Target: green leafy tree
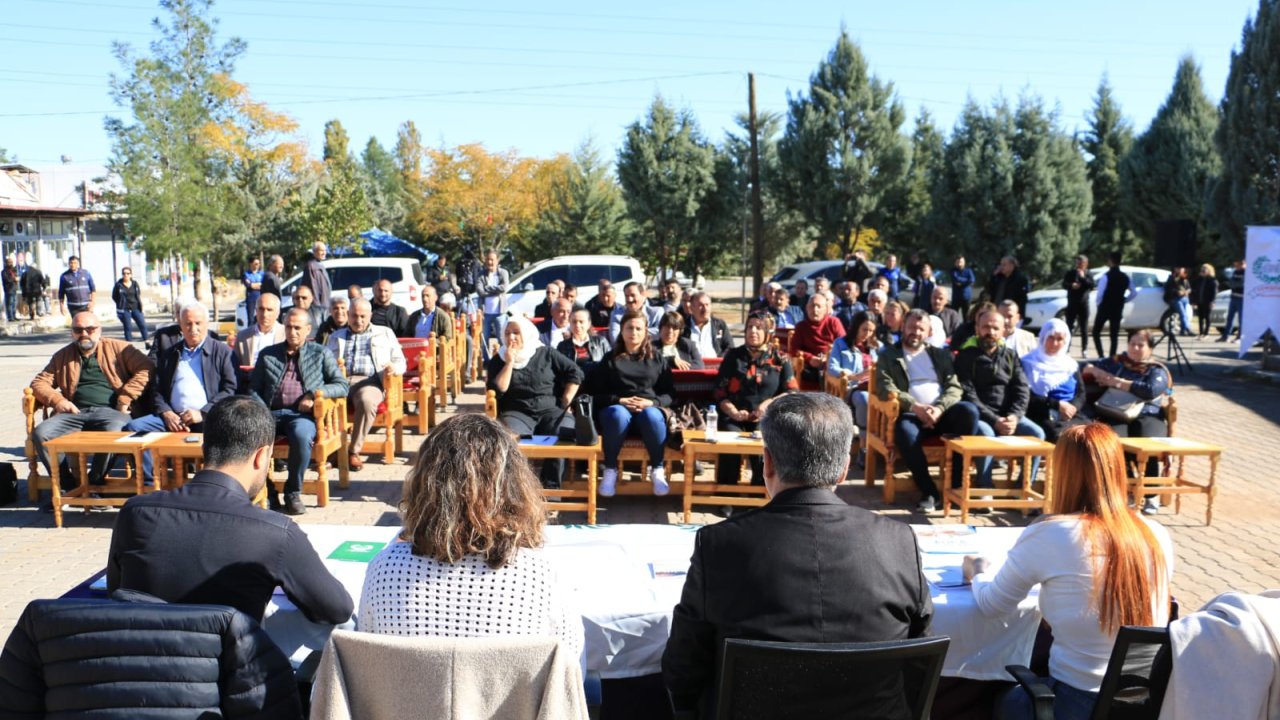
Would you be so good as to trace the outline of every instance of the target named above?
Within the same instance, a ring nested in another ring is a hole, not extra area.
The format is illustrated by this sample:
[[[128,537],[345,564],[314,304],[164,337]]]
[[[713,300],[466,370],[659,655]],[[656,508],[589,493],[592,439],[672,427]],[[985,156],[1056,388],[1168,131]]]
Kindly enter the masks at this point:
[[[1120,163],[1133,146],[1133,132],[1130,124],[1124,117],[1112,91],[1108,78],[1104,76],[1099,84],[1088,119],[1089,127],[1082,139],[1081,146],[1088,157],[1087,167],[1093,202],[1093,218],[1082,248],[1083,252],[1092,256],[1096,265],[1111,251],[1121,251],[1127,256],[1137,257],[1142,252],[1136,237],[1126,224],[1121,209]]]
[[[881,210],[887,193],[901,182],[908,168],[910,147],[899,131],[906,117],[902,106],[893,96],[893,85],[868,74],[867,62],[860,49],[843,31],[832,51],[810,78],[809,94],[790,97],[787,126],[779,147],[782,186],[788,203],[819,230],[822,240],[839,246],[844,254],[849,252],[854,239]]]
[[[645,259],[657,267],[660,273],[676,266],[696,230],[699,208],[715,185],[715,161],[713,149],[702,136],[692,115],[688,110],[675,111],[658,96],[652,104],[645,118],[630,125],[618,154],[617,173],[629,213],[639,228],[639,237],[647,241]]]
[[[1155,116],[1149,128],[1135,140],[1133,147],[1120,163],[1121,197],[1125,220],[1142,241],[1141,259],[1149,261],[1154,242],[1156,223],[1162,220],[1188,219],[1195,222],[1200,235],[1205,235],[1204,210],[1211,183],[1221,169],[1221,160],[1213,141],[1218,122],[1217,113],[1204,91],[1199,69],[1192,57],[1184,56],[1179,63],[1170,94]]]
[[[593,142],[589,139],[578,147],[569,163],[552,182],[550,201],[540,220],[539,234],[544,240],[552,255],[564,254],[625,253],[633,230],[621,190]]]
[[[336,151],[324,164],[324,174],[317,193],[298,213],[299,233],[303,248],[321,240],[329,245],[330,249],[341,248],[355,249],[359,247],[358,234],[369,229],[373,221],[373,216],[357,170],[348,156]],[[346,146],[335,141],[333,148],[337,150]]]
[[[404,190],[402,179],[394,158],[374,137],[370,137],[361,155],[362,178],[366,195],[369,199],[372,215],[377,226],[395,234],[405,233],[405,220]]]
[[[14,162],[14,158],[10,157],[6,149],[0,146],[0,162]]]
[[[425,175],[427,152],[422,142],[421,135],[413,121],[406,121],[399,127],[394,151],[395,164],[399,172],[406,219],[405,223],[406,239],[425,241],[429,236],[427,229],[432,223],[425,205],[428,181]],[[455,235],[431,238],[449,244],[456,239]]]
[[[1221,174],[1213,189],[1210,210],[1215,233],[1205,248],[1210,259],[1222,264],[1244,257],[1245,225],[1280,225],[1280,1],[1260,0],[1256,17],[1245,22],[1240,50],[1233,53],[1225,94],[1220,106],[1221,120],[1214,140],[1222,159]]]
[[[324,142],[322,159],[327,163],[339,162],[350,165],[353,161],[349,148],[349,137],[339,120],[334,119],[327,122],[324,127]]]
[[[945,157],[945,140],[927,109],[922,107],[911,136],[910,164],[903,180],[886,193],[883,206],[877,214],[876,225],[882,245],[899,253],[905,253],[936,245],[929,235],[931,228],[927,221],[932,205],[932,188],[941,172]],[[941,262],[942,258],[932,257],[935,263]]]
[[[123,72],[111,75],[109,83],[113,100],[128,111],[129,118],[108,117],[104,124],[112,145],[108,168],[124,183],[131,235],[142,238],[143,246],[152,257],[182,255],[188,258],[203,258],[222,227],[226,196],[222,177],[206,141],[205,129],[233,110],[222,87],[223,79],[231,75],[236,58],[244,52],[245,44],[234,37],[219,46],[215,36],[216,21],[208,17],[212,0],[161,0],[167,18],[152,20],[159,37],[149,45],[150,55],[138,55],[129,45],[117,42],[112,47]]]

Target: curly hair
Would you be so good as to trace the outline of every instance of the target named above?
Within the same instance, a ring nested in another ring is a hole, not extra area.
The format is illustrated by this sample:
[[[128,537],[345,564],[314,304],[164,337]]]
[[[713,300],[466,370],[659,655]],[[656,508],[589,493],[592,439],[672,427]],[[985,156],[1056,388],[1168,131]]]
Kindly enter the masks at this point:
[[[427,436],[404,482],[403,495],[399,508],[403,523],[401,539],[412,544],[414,554],[454,564],[470,553],[481,554],[490,568],[498,569],[509,563],[519,549],[542,546],[545,509],[537,480],[510,431],[495,420],[479,414],[462,414],[442,422]]]

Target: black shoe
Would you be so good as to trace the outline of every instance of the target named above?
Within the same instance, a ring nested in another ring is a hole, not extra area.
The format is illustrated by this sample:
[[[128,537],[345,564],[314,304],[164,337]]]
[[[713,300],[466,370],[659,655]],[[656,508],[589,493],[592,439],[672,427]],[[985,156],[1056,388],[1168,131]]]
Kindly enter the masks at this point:
[[[283,507],[281,502],[279,493],[273,490],[269,490],[267,496],[269,509],[276,511],[282,511]]]
[[[273,459],[273,472],[283,472],[287,471],[287,464],[286,460],[282,459]]]
[[[288,515],[297,516],[305,514],[307,510],[301,498],[300,493],[285,493],[283,512]]]

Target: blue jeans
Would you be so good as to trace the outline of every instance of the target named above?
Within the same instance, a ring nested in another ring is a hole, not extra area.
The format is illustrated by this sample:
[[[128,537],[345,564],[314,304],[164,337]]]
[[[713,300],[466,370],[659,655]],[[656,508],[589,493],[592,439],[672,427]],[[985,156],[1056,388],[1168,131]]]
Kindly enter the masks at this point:
[[[141,342],[147,342],[147,331],[144,317],[141,310],[137,310],[127,311],[117,310],[116,315],[123,327],[125,339],[128,343],[132,341],[131,325],[131,320],[136,324],[141,336]]]
[[[630,429],[634,427],[638,429],[649,456],[649,467],[659,467],[663,466],[664,446],[667,435],[666,418],[659,407],[650,407],[635,413],[623,406],[614,404],[604,409],[600,416],[601,435],[604,457],[604,468],[615,470],[618,466],[618,456]]]
[[[1180,331],[1182,334],[1191,335],[1191,325],[1190,321],[1191,315],[1189,298],[1185,296],[1179,298],[1176,304],[1176,308],[1179,314],[1181,325]]]
[[[1045,439],[1045,432],[1038,424],[1023,416],[1018,422],[1013,435],[1018,436],[1034,437],[1041,440]],[[977,487],[986,488],[993,488],[992,471],[992,458],[988,456],[980,458],[978,466],[978,474]],[[995,437],[996,433],[993,427],[983,420],[978,421],[978,434],[988,437]],[[1031,472],[1031,481],[1035,480],[1040,462],[1040,458],[1036,457],[1032,459]]]
[[[1098,699],[1098,693],[1081,690],[1050,677],[1044,679],[1055,694],[1053,712],[1055,720],[1089,720]],[[994,716],[997,720],[1034,720],[1033,706],[1030,695],[1020,686],[1014,686],[997,701]]]
[[[895,443],[923,496],[939,499],[941,495],[929,472],[927,459],[922,444],[923,440],[940,434],[975,435],[979,421],[979,413],[976,406],[966,401],[960,401],[948,408],[932,428],[925,428],[916,416],[907,414],[900,417],[895,428]],[[958,485],[961,469],[958,463],[953,463],[952,485]]]
[[[6,319],[11,322],[17,320],[17,304],[18,294],[15,292],[10,292],[5,294],[5,307]]]
[[[1243,314],[1243,297],[1238,298],[1233,295],[1230,299],[1225,324],[1224,331],[1222,337],[1225,338],[1229,337],[1233,332],[1235,319],[1239,317],[1242,324]]]
[[[487,361],[489,358],[489,347],[491,339],[498,339],[501,343],[500,331],[502,314],[493,314],[485,313],[483,316],[482,335],[484,346],[482,350],[483,358]]]
[[[155,414],[133,419],[123,429],[131,432],[143,431],[148,432],[169,432],[161,415]],[[143,466],[144,478],[147,483],[153,482],[153,460],[150,451],[143,451]],[[202,433],[202,424],[191,427],[191,433]]]
[[[289,449],[287,461],[287,477],[284,487],[284,493],[297,493],[301,491],[303,476],[311,461],[312,447],[317,431],[313,416],[288,409],[272,410],[276,425],[277,436],[283,436],[287,441]]]

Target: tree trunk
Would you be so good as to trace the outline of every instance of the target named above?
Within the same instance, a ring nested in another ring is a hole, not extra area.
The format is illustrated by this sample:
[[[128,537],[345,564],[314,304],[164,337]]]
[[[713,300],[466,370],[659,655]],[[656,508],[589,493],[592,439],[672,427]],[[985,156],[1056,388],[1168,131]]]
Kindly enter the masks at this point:
[[[215,324],[219,321],[218,302],[218,292],[215,280],[213,262],[211,257],[206,257],[211,295],[210,307],[212,316],[210,320],[211,324]]]

